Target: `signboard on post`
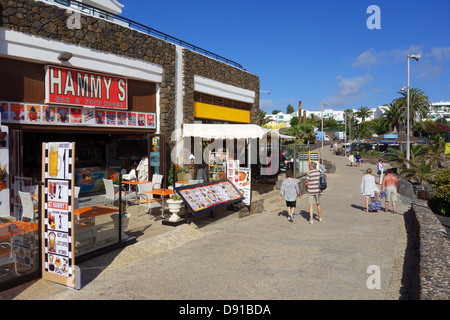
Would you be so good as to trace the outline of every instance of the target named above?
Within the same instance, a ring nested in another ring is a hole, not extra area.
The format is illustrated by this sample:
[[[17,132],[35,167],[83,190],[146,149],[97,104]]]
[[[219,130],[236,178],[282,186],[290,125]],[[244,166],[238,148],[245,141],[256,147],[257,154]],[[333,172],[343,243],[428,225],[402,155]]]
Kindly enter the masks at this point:
[[[213,210],[229,204],[241,202],[244,198],[233,184],[228,179],[224,179],[210,183],[205,183],[198,185],[193,185],[183,186],[175,189],[180,196],[181,196],[191,212],[195,215]]]
[[[44,216],[42,220],[42,260],[43,264],[42,271],[42,278],[71,287],[75,287],[74,224],[73,212],[74,166],[74,156],[75,144],[67,142],[58,142],[56,143],[43,143],[43,175],[44,179],[43,200]]]

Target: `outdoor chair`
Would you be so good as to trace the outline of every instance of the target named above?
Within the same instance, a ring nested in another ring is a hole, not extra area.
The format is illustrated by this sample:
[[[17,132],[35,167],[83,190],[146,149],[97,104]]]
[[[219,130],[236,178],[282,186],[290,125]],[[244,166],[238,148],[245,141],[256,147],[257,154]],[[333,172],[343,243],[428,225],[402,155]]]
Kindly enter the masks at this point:
[[[3,269],[4,264],[9,266],[7,268],[8,272],[4,274],[0,274],[0,278],[6,276],[11,272],[10,267],[13,263],[14,265],[14,271],[16,275],[17,273],[17,263],[16,254],[13,249],[12,245],[8,242],[2,242],[4,243],[0,243],[0,267]]]
[[[156,189],[160,189],[162,187],[162,183],[163,175],[155,174],[153,174],[152,177],[152,190]]]
[[[21,220],[24,221],[30,222],[34,222],[35,218],[35,211],[32,199],[30,193],[24,192],[19,191],[19,195],[22,206],[22,216]]]
[[[150,215],[151,217],[151,209],[154,208],[161,207],[161,202],[160,204],[161,199],[155,199],[152,194],[146,193],[144,192],[153,190],[153,183],[146,183],[144,184],[139,184],[138,186],[139,208],[138,215],[140,215],[140,209],[141,207],[145,207]]]
[[[123,174],[122,176],[123,180],[131,181],[132,180],[136,180],[137,178],[136,174],[136,170],[134,169],[132,169],[129,174]]]
[[[103,179],[103,180],[105,187],[105,195],[104,206],[105,204],[105,207],[107,202],[111,202],[112,205],[114,205],[114,202],[119,200],[119,192],[116,192],[114,184],[112,180],[108,179]],[[122,194],[121,198],[125,201],[131,201],[131,198],[122,190],[121,189]]]

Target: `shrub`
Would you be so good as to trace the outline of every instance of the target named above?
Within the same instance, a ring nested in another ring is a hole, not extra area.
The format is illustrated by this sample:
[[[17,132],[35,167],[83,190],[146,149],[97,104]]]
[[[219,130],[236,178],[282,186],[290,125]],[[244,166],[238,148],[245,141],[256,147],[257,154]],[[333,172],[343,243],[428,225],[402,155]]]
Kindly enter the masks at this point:
[[[446,214],[450,213],[450,169],[441,170],[437,171],[435,176],[432,182],[434,185],[435,196],[433,196],[432,200],[433,206],[438,212],[442,214]]]

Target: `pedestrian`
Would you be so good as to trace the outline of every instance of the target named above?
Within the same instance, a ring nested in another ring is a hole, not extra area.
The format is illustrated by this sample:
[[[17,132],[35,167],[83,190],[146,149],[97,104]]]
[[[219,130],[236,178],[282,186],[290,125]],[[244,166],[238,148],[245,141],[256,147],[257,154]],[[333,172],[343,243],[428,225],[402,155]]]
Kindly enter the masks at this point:
[[[356,166],[358,167],[360,166],[361,156],[359,152],[358,150],[355,156]]]
[[[396,210],[397,194],[400,193],[400,185],[398,180],[397,177],[393,174],[392,169],[388,169],[387,168],[385,177],[383,179],[381,187],[381,191],[385,191],[386,195],[385,202],[385,212],[389,211],[388,210],[389,204],[391,201],[393,208],[393,212],[394,214]]]
[[[320,202],[321,198],[321,191],[319,187],[320,183],[320,172],[317,168],[317,162],[310,162],[309,167],[309,172],[306,178],[305,185],[308,197],[307,201],[309,205],[310,218],[309,223],[313,225],[313,211],[314,203],[317,207],[318,214],[319,222],[322,222],[322,210]]]
[[[355,162],[355,158],[353,154],[353,152],[351,152],[349,158],[350,166],[353,167],[353,163]]]
[[[286,173],[286,179],[282,183],[280,191],[280,195],[279,198],[280,202],[285,198],[288,214],[288,220],[293,223],[293,218],[294,212],[296,208],[296,201],[297,197],[301,198],[299,187],[297,181],[293,179],[293,173],[290,169]]]
[[[381,185],[383,180],[384,172],[384,167],[382,159],[379,159],[378,163],[377,164],[377,173],[379,176],[379,184]]]
[[[372,174],[372,169],[368,168],[365,175],[363,176],[361,184],[361,192],[365,198],[366,213],[367,212],[369,212],[369,206],[371,199],[375,197],[375,195],[377,195],[379,191],[377,185],[376,187],[375,178]]]

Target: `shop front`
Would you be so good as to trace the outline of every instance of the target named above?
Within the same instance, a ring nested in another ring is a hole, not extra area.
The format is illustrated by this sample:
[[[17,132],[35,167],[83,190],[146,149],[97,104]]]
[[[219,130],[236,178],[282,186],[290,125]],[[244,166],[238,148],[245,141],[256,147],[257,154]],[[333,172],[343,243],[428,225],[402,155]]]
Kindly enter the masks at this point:
[[[0,218],[0,287],[39,276],[43,269],[52,275],[63,275],[69,270],[68,259],[63,254],[68,244],[63,241],[72,238],[64,235],[60,228],[71,229],[67,216],[73,216],[73,255],[78,261],[97,252],[115,248],[125,240],[119,230],[123,229],[114,218],[121,210],[118,202],[106,203],[107,180],[117,186],[121,175],[127,174],[134,169],[138,178],[144,181],[165,170],[165,137],[158,133],[158,83],[129,77],[125,74],[113,74],[79,68],[0,57],[0,67],[3,79],[8,79],[0,89],[0,110],[2,131],[7,133],[0,144],[0,178],[1,211]],[[72,165],[69,183],[61,182],[58,178],[46,179],[46,171],[52,165],[45,161],[44,146],[61,146],[68,144],[74,149],[57,157],[55,170],[61,170],[68,160]],[[63,243],[63,247],[41,256],[44,244],[49,244],[49,248]],[[66,198],[63,202],[54,199]]]

